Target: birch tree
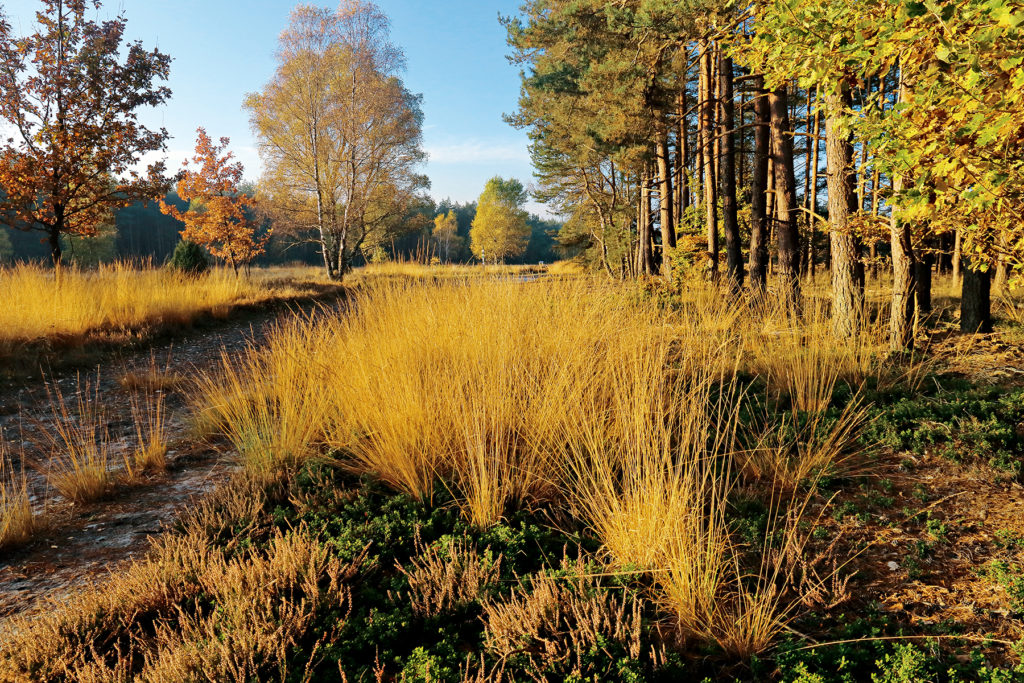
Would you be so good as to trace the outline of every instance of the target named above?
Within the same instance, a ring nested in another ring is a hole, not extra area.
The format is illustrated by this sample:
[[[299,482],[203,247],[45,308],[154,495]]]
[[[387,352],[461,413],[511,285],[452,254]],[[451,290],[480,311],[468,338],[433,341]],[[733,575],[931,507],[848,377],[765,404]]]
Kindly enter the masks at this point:
[[[357,0],[346,0],[334,11],[304,4],[293,11],[289,25],[279,40],[277,71],[261,92],[249,95],[245,103],[266,170],[260,184],[266,207],[279,226],[299,235],[310,235],[319,246],[328,275],[341,280],[362,247],[402,216],[428,182],[416,169],[423,160],[421,97],[408,91],[399,76],[405,64],[402,52],[389,41],[389,20],[374,4]]]

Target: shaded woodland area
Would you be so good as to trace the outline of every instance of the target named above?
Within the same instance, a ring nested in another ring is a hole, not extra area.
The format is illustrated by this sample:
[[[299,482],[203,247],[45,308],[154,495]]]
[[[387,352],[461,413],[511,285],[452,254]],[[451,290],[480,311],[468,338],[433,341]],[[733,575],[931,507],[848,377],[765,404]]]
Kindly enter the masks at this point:
[[[891,343],[894,350],[911,346],[914,314],[930,312],[932,272],[949,273],[963,283],[962,330],[991,330],[990,288],[1003,289],[1024,251],[1021,234],[1024,119],[1021,8],[1007,1],[907,2],[791,0],[746,5],[715,1],[678,3],[538,0],[524,4],[521,16],[505,20],[516,62],[524,68],[520,108],[508,121],[529,132],[541,198],[569,218],[562,239],[587,249],[589,263],[616,277],[662,274],[669,283],[688,271],[758,295],[766,290],[769,272],[782,295],[798,306],[802,278],[822,268],[831,271],[834,329],[839,337],[851,338],[861,323],[866,273],[893,277]]]

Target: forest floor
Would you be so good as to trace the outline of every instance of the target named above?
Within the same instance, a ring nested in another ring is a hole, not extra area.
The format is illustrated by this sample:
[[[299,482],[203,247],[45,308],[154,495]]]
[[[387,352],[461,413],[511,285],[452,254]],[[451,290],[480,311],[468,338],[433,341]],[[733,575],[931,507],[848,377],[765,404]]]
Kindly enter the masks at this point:
[[[161,533],[191,501],[226,481],[236,468],[230,448],[225,443],[200,438],[190,416],[187,398],[190,378],[219,364],[224,354],[234,356],[262,342],[271,330],[288,319],[337,310],[345,304],[344,290],[335,287],[323,289],[319,295],[286,302],[275,301],[234,311],[226,317],[211,318],[146,341],[101,352],[102,361],[90,368],[62,367],[38,379],[9,380],[0,393],[0,435],[9,448],[14,469],[26,473],[34,505],[44,511],[44,528],[28,546],[12,551],[0,551],[0,618],[32,610],[40,599],[58,599],[76,587],[107,575],[123,563],[144,554],[152,536]],[[164,394],[168,469],[163,473],[147,475],[141,482],[118,486],[109,498],[92,503],[72,505],[49,487],[46,478],[53,449],[47,438],[60,418],[53,401],[58,394],[73,410],[80,396],[88,407],[102,406],[109,449],[114,457],[135,447],[138,438],[131,411],[139,393]]]

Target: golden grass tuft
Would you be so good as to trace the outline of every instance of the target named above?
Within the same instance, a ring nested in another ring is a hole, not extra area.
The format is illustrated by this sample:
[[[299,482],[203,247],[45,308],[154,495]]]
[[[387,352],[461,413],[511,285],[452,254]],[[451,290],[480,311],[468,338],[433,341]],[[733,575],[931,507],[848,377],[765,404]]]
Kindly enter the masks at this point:
[[[92,382],[79,376],[73,402],[69,404],[58,384],[48,385],[47,389],[53,413],[52,426],[42,432],[51,457],[45,469],[48,482],[65,499],[74,503],[88,503],[103,499],[111,493],[116,482],[114,468],[115,458],[112,452],[105,409],[99,391],[99,381]]]
[[[325,371],[317,365],[324,359],[302,357],[302,351],[310,348],[314,341],[308,336],[313,330],[300,323],[293,323],[280,329],[270,342],[266,353],[251,351],[239,361],[224,355],[218,371],[199,377],[197,387],[201,400],[196,422],[202,432],[220,431],[228,437],[239,453],[248,472],[271,480],[297,466],[316,453],[321,442],[330,388],[316,381]]]
[[[741,334],[751,358],[751,369],[763,377],[777,397],[787,396],[796,409],[813,412],[825,409],[829,404],[836,383],[841,380],[859,387],[866,378],[876,373],[886,348],[888,331],[885,316],[880,315],[874,322],[866,320],[861,331],[851,340],[837,340],[832,334],[828,307],[824,301],[808,298],[800,315],[795,317],[782,304],[771,305],[763,317],[744,317],[744,324],[750,327]]]
[[[136,480],[143,474],[152,474],[164,472],[167,466],[167,455],[168,449],[167,432],[166,395],[162,389],[142,396],[135,395],[131,396],[131,411],[136,434],[135,448],[130,457],[125,460],[125,475],[128,480]]]
[[[124,390],[136,392],[140,391],[149,392],[168,392],[180,390],[186,383],[185,377],[179,373],[160,369],[153,364],[147,369],[128,372],[117,381]]]
[[[598,535],[613,568],[651,575],[655,600],[674,616],[681,638],[712,642],[745,657],[766,648],[789,618],[798,592],[774,550],[738,547],[727,521],[727,504],[739,481],[766,482],[787,501],[780,514],[804,510],[807,501],[794,495],[803,481],[853,465],[853,442],[864,415],[855,405],[836,420],[822,417],[838,381],[859,384],[877,366],[881,340],[871,327],[848,347],[833,342],[824,316],[812,308],[798,321],[780,309],[756,310],[739,303],[723,306],[720,292],[699,286],[682,293],[679,309],[664,308],[632,287],[595,279],[386,279],[365,284],[343,316],[301,321],[280,328],[265,348],[224,362],[221,371],[202,379],[197,408],[201,419],[230,437],[252,471],[278,474],[327,452],[352,471],[376,477],[393,488],[426,501],[440,484],[451,489],[467,520],[482,528],[500,521],[510,507],[553,502],[568,509]],[[776,399],[789,398],[792,417],[740,424],[740,409],[750,388],[744,372],[763,376]],[[784,547],[801,548],[806,539],[794,524],[780,531]],[[742,566],[749,554],[762,557],[760,569]]]
[[[24,544],[31,539],[39,525],[39,520],[33,508],[29,492],[27,478],[24,471],[16,472],[7,453],[6,444],[0,442],[0,549],[5,549]]]
[[[793,492],[801,485],[812,484],[820,477],[849,476],[856,473],[861,464],[859,456],[862,450],[856,441],[867,417],[866,407],[855,398],[837,415],[832,416],[820,411],[801,414],[797,409],[776,418],[777,424],[770,426],[763,421],[752,420],[746,431],[750,446],[736,451],[734,457],[746,480],[776,490]]]
[[[499,265],[457,264],[453,263],[443,264],[436,263],[430,264],[415,260],[395,260],[378,263],[371,263],[354,270],[351,277],[353,281],[364,283],[383,278],[408,278],[424,280],[442,280],[475,278],[483,276],[496,277],[526,277],[548,271],[549,267],[536,265]]]

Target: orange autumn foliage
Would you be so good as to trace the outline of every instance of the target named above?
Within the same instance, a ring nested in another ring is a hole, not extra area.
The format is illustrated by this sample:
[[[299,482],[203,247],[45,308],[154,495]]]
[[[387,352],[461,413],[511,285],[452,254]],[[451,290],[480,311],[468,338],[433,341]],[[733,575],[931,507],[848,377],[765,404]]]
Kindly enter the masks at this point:
[[[244,170],[241,162],[232,162],[233,153],[226,151],[230,138],[222,137],[219,145],[215,145],[203,127],[197,129],[196,151],[191,161],[197,170],[190,170],[188,160],[177,184],[177,193],[181,199],[190,203],[188,210],[182,212],[175,206],[160,201],[161,211],[184,223],[186,227],[180,232],[183,239],[202,245],[215,257],[225,260],[237,273],[239,265],[246,264],[263,252],[270,235],[256,236],[257,223],[249,217],[254,214],[256,200],[238,189]]]
[[[54,265],[62,263],[61,237],[70,235],[92,238],[114,209],[162,196],[168,190],[162,160],[140,169],[140,161],[147,155],[163,151],[168,134],[165,129],[151,130],[139,122],[139,109],[165,104],[172,92],[159,83],[168,79],[171,57],[156,50],[147,50],[137,41],[125,42],[125,14],[100,22],[87,17],[101,5],[98,1],[72,0],[43,0],[36,16],[36,31],[23,37],[15,34],[0,2],[0,126],[4,140],[0,145],[0,223],[18,230],[45,232]]]

